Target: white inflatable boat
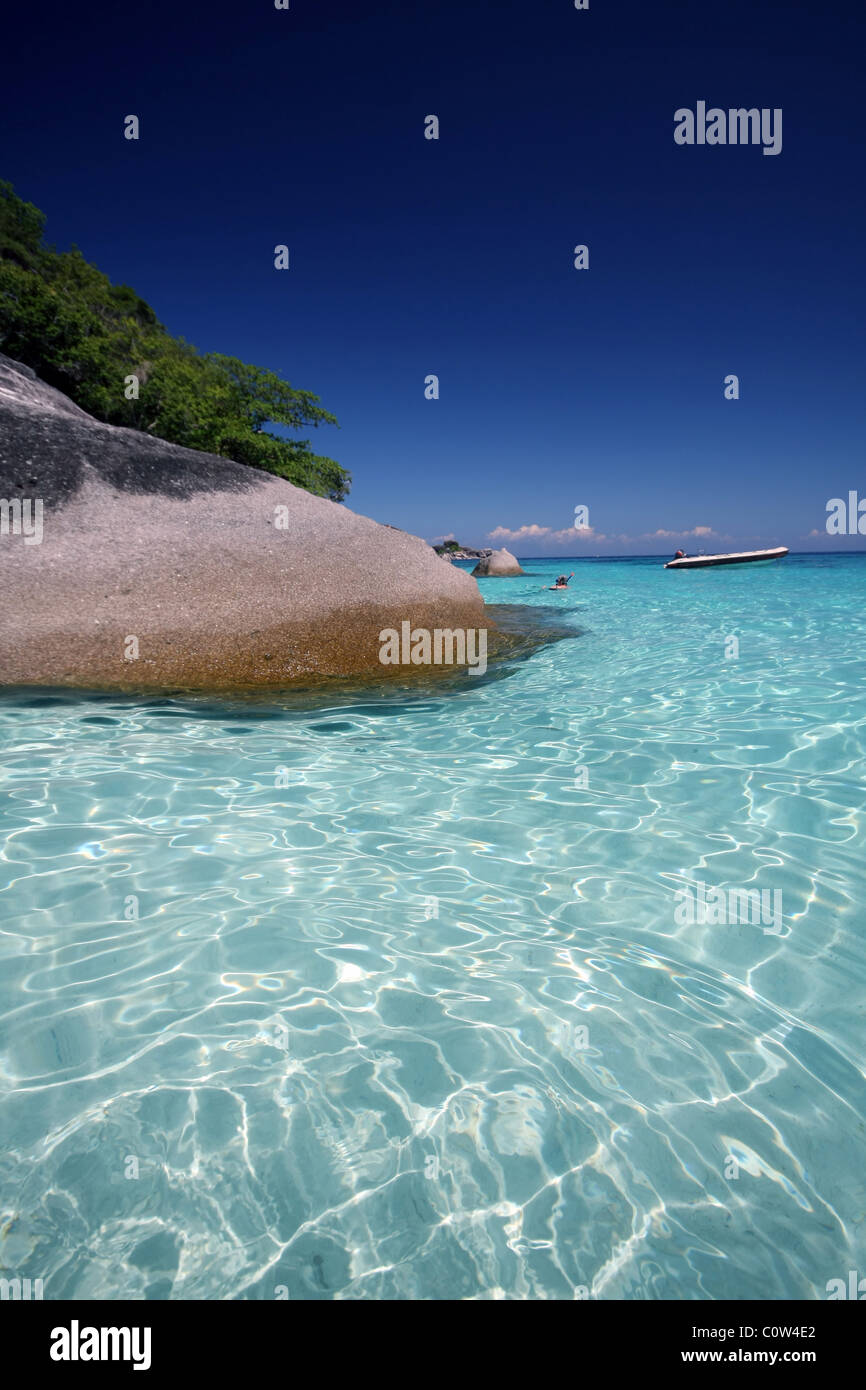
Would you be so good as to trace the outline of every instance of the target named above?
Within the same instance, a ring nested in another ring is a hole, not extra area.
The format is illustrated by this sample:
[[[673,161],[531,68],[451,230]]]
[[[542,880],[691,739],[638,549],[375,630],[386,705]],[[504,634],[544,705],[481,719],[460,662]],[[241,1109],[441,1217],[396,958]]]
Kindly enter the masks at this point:
[[[663,567],[667,568],[684,569],[772,560],[786,556],[789,552],[787,547],[777,547],[758,551],[724,554],[688,556],[673,559]]]

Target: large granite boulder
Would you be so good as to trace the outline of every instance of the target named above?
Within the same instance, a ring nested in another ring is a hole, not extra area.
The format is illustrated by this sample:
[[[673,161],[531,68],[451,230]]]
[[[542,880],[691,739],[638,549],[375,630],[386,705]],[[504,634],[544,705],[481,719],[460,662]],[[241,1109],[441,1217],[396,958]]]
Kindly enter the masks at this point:
[[[472,577],[505,577],[525,574],[515,557],[505,548],[484,553],[472,572]]]
[[[416,628],[490,628],[477,586],[467,573],[443,564],[421,538],[384,526],[269,474],[222,458],[175,446],[142,433],[99,423],[23,366],[0,354],[0,683],[69,685],[104,688],[224,688],[288,684],[319,675],[381,674],[379,632],[408,621]]]

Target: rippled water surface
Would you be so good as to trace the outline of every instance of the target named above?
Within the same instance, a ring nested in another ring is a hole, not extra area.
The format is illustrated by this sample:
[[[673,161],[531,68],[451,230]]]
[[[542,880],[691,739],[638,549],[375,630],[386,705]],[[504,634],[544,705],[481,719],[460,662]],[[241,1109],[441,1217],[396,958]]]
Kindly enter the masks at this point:
[[[539,604],[565,616],[579,636],[546,647],[496,682],[467,677],[458,690],[283,703],[8,693],[0,701],[3,793],[0,822],[0,1273],[44,1279],[45,1298],[824,1298],[827,1280],[866,1270],[866,946],[864,942],[864,766],[866,558],[794,557],[775,565],[672,574],[657,561],[582,561],[566,595],[543,591],[563,562],[527,562],[525,579],[481,581],[487,600]],[[778,924],[686,922],[677,890],[696,884],[782,893]]]

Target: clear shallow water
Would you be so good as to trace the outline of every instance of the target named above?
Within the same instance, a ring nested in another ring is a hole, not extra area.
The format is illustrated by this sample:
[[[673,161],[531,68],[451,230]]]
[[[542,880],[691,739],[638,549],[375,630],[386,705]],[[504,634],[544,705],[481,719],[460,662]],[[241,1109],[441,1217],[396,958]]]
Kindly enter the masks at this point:
[[[481,581],[488,600],[542,604],[573,617],[579,637],[547,647],[504,679],[433,697],[370,699],[306,708],[11,692],[0,698],[3,794],[0,804],[0,1274],[44,1279],[45,1298],[575,1298],[824,1298],[827,1280],[866,1270],[866,955],[863,905],[866,558],[792,557],[776,566],[671,574],[655,561],[528,562],[526,579]],[[695,883],[782,892],[781,934],[750,925],[678,924],[676,890]],[[578,569],[567,595],[541,591],[561,569]],[[725,637],[739,636],[739,659],[725,659]]]

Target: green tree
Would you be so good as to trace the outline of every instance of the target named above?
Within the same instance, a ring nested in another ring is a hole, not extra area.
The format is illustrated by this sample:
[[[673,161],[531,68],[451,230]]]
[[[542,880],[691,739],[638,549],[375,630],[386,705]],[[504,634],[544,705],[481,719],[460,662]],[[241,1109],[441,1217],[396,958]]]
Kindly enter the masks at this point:
[[[136,428],[187,447],[212,452],[276,474],[316,494],[341,501],[348,493],[351,477],[335,460],[312,453],[309,441],[273,433],[267,425],[294,432],[337,422],[312,393],[294,388],[274,372],[219,353],[200,354],[193,346],[169,334],[149,305],[128,285],[114,285],[75,248],[61,253],[44,243],[44,214],[16,196],[11,184],[0,181],[0,350],[32,367],[38,375],[70,396],[80,407],[107,423]],[[134,375],[140,384],[137,398],[126,399],[125,380]]]
[[[15,195],[12,185],[0,180],[0,244],[3,248],[3,255],[16,261],[26,268],[33,266],[38,259],[44,231],[45,215],[33,205],[25,202]]]

